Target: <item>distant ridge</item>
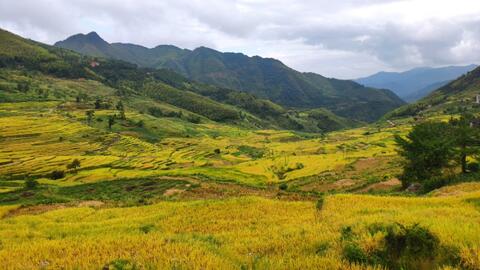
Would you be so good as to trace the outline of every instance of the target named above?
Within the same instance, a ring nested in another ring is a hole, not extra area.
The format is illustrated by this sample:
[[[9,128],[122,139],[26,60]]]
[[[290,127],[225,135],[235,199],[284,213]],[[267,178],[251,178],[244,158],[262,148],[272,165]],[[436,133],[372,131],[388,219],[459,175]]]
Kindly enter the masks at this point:
[[[461,66],[450,66],[437,68],[425,67],[417,68],[402,72],[380,72],[367,77],[356,79],[355,81],[368,87],[383,88],[389,89],[396,93],[400,97],[409,102],[417,100],[428,95],[429,93],[468,72],[476,68],[478,66],[471,64],[473,65]]]
[[[101,38],[91,40],[87,35],[78,34],[56,43],[55,46],[70,49],[86,55],[99,56],[127,61],[143,67],[156,68],[168,68],[185,76],[190,79],[226,88],[235,89],[250,93],[288,107],[306,109],[325,108],[341,116],[351,119],[370,122],[378,119],[386,113],[404,104],[402,100],[389,90],[381,90],[363,86],[353,81],[330,79],[314,73],[301,73],[287,66],[275,59],[256,56],[250,57],[240,53],[224,53],[205,47],[200,47],[194,50],[188,50],[169,45],[161,45],[151,49],[138,45],[122,43],[113,43],[106,46]]]

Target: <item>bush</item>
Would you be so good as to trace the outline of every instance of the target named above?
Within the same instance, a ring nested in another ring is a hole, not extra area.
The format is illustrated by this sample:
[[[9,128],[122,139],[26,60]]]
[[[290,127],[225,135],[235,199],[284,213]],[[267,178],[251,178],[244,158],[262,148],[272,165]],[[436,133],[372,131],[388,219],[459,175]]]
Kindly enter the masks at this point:
[[[53,180],[56,180],[61,179],[65,177],[65,172],[62,170],[56,170],[52,172],[51,173],[49,178]]]
[[[323,209],[324,201],[324,197],[320,197],[317,202],[316,204],[316,208],[319,212],[320,211]]]
[[[342,251],[344,259],[352,263],[361,264],[367,264],[369,260],[368,256],[365,253],[358,244],[353,242],[349,242],[344,246]]]
[[[440,247],[440,242],[437,236],[432,233],[426,228],[416,224],[406,227],[399,224],[388,227],[386,236],[385,237],[385,253],[388,254],[388,259],[387,263],[391,268],[400,269],[419,269],[418,267],[422,264],[433,264]]]
[[[372,236],[379,234],[383,235],[383,240],[379,242],[381,244],[375,248],[367,250],[362,249],[361,240],[361,234],[356,234],[350,226],[342,228],[341,235],[341,240],[343,244],[342,254],[344,259],[352,263],[371,265],[381,265],[389,269],[435,269],[442,265],[457,266],[460,261],[458,249],[446,246],[442,246],[438,237],[426,228],[416,224],[408,226],[404,226],[400,224],[385,225],[380,223],[374,223],[367,228],[367,232]]]
[[[38,181],[37,181],[33,179],[27,179],[24,184],[26,190],[27,189],[35,189],[38,185]]]
[[[467,170],[471,172],[479,172],[480,168],[480,164],[476,162],[472,162],[467,164]]]
[[[287,190],[288,189],[288,185],[285,183],[283,183],[279,185],[279,189],[282,190]]]

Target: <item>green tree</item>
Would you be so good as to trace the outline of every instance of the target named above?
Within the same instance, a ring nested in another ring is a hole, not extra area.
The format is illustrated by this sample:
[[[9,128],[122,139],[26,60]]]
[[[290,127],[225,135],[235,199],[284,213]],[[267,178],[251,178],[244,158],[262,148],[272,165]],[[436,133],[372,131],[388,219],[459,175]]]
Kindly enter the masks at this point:
[[[95,111],[93,110],[89,110],[85,112],[87,120],[87,122],[89,125],[92,121],[95,114]]]
[[[405,160],[404,171],[401,177],[403,186],[406,187],[411,183],[416,182],[422,182],[429,179],[434,176],[438,176],[442,175],[443,170],[451,167],[451,162],[455,156],[455,147],[456,143],[453,130],[448,123],[440,122],[426,122],[413,127],[412,131],[404,138],[397,136],[395,138],[396,142],[399,147],[398,152]]]
[[[74,170],[76,172],[77,170],[81,165],[80,161],[78,159],[74,159],[71,163],[66,166],[68,170]]]
[[[457,157],[458,161],[461,165],[462,173],[467,173],[467,157],[472,156],[477,156],[480,152],[480,133],[478,128],[472,125],[475,119],[475,117],[471,114],[463,114],[460,118],[456,119],[451,118],[450,123],[453,129],[456,146]]]
[[[101,100],[97,98],[94,104],[95,105],[95,109],[101,109],[102,107],[102,102]]]
[[[124,109],[124,105],[123,105],[122,101],[119,101],[116,106],[116,108],[119,112],[119,117],[121,120],[125,120],[126,118]]]
[[[109,116],[108,117],[108,127],[111,131],[113,125],[115,124],[115,120],[116,116],[115,115],[111,115]]]

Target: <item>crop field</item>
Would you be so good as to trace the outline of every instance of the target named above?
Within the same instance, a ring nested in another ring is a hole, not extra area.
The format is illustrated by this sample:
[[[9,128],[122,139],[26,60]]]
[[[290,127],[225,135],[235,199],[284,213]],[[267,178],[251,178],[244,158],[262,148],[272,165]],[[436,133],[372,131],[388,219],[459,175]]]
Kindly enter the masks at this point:
[[[348,167],[364,159],[381,159],[395,157],[393,135],[405,133],[407,129],[402,126],[396,127],[368,127],[330,133],[322,136],[270,130],[256,131],[214,123],[196,124],[193,133],[175,127],[188,128],[177,120],[165,118],[157,118],[132,112],[126,114],[130,121],[144,120],[145,124],[141,129],[126,123],[120,123],[113,126],[113,132],[108,131],[103,120],[111,111],[96,111],[97,122],[92,125],[87,125],[84,110],[51,102],[27,102],[25,103],[4,103],[0,105],[0,176],[6,180],[21,180],[27,177],[36,177],[42,182],[52,185],[73,185],[108,180],[164,176],[198,176],[215,181],[231,182],[258,187],[264,187],[285,182],[304,182],[307,177],[311,180],[319,175],[344,171]],[[145,138],[145,134],[164,132],[171,135],[173,128],[184,137],[167,136],[155,142]],[[48,180],[48,175],[55,170],[66,170],[66,177],[54,181]],[[81,162],[81,167],[73,172],[65,169],[66,165],[76,158]]]
[[[63,268],[68,269],[99,269],[107,265],[120,265],[124,267],[111,269],[199,269],[326,269],[367,268],[367,266],[349,266],[343,259],[341,234],[342,228],[350,227],[358,236],[363,249],[368,250],[380,245],[382,233],[369,233],[367,229],[373,225],[398,223],[407,225],[417,223],[427,227],[438,236],[442,244],[456,251],[460,265],[465,269],[478,269],[480,265],[480,235],[478,226],[480,219],[478,204],[480,193],[471,191],[459,196],[421,198],[381,197],[366,195],[334,195],[326,197],[322,208],[309,201],[283,201],[251,197],[183,202],[164,202],[147,206],[124,208],[100,208],[96,205],[74,207],[59,209],[43,209],[43,213],[35,215],[13,211],[2,208],[2,212],[9,213],[7,218],[0,220],[0,229],[2,248],[0,252],[0,268],[7,269]]]
[[[395,152],[394,135],[405,135],[410,129],[406,120],[323,134],[309,134],[290,131],[256,130],[209,122],[190,124],[168,117],[159,118],[127,110],[127,121],[115,123],[110,131],[106,125],[106,119],[114,110],[96,110],[94,123],[87,124],[85,109],[71,104],[38,101],[0,104],[0,229],[0,269],[9,269],[311,269],[380,269],[378,265],[352,259],[346,251],[352,241],[363,254],[370,254],[383,246],[388,226],[424,226],[437,237],[441,246],[439,255],[427,263],[446,269],[478,269],[480,265],[480,214],[478,184],[472,183],[437,190],[426,197],[379,196],[378,194],[395,192],[401,184],[396,177],[401,171],[400,161]],[[32,190],[23,190],[25,179],[38,179],[39,186]],[[82,164],[76,169],[66,169],[75,158]],[[64,171],[63,177],[55,179],[50,175],[55,171]],[[350,231],[354,240],[345,241],[345,231]],[[455,255],[454,260],[447,256],[444,249]],[[143,120],[142,127],[131,124]],[[343,193],[373,193],[368,195]]]

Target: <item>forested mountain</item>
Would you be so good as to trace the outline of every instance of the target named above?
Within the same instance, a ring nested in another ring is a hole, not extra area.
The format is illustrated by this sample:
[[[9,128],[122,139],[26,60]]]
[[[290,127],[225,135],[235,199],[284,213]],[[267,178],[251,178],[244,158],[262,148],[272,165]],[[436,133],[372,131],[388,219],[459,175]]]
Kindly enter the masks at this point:
[[[192,81],[172,71],[165,69],[138,68],[136,65],[122,61],[81,55],[75,52],[27,40],[6,31],[0,30],[0,66],[7,71],[0,80],[0,101],[25,101],[41,99],[48,99],[68,101],[81,98],[92,103],[102,95],[101,90],[88,96],[80,89],[71,92],[61,89],[39,89],[45,75],[68,80],[86,79],[102,83],[100,89],[107,87],[115,91],[114,97],[101,97],[105,99],[120,99],[135,110],[148,113],[158,117],[175,117],[189,122],[198,123],[208,120],[238,125],[253,128],[273,128],[297,130],[311,132],[323,132],[358,125],[356,121],[344,119],[324,110],[301,111],[289,110],[268,100],[258,98],[251,94]],[[100,48],[104,49],[110,45],[103,43],[93,33],[87,37]],[[25,72],[32,79],[18,80],[11,72]],[[86,46],[95,54],[94,47]],[[36,94],[40,90],[43,94]],[[167,108],[161,104],[168,104]],[[35,72],[40,72],[41,77]]]
[[[373,75],[355,80],[357,82],[366,86],[370,87],[390,89],[400,97],[409,102],[412,102],[426,96],[433,91],[464,74],[476,68],[476,65],[469,65],[467,66],[452,66],[436,68],[427,67],[417,68],[403,72],[380,72]]]
[[[87,55],[114,58],[134,63],[142,67],[155,68],[168,68],[183,75],[192,80],[206,83],[225,88],[240,90],[285,106],[294,108],[311,109],[322,107],[330,110],[340,116],[362,121],[374,121],[387,112],[404,104],[402,100],[388,90],[382,90],[365,87],[352,81],[331,79],[312,73],[302,73],[290,68],[276,59],[264,58],[258,56],[250,57],[240,53],[224,53],[204,47],[200,47],[194,50],[186,50],[171,46],[160,46],[150,49],[138,45],[114,43],[110,44],[93,32],[86,35],[80,34],[71,37],[63,41],[57,42],[55,46],[70,49]]]

